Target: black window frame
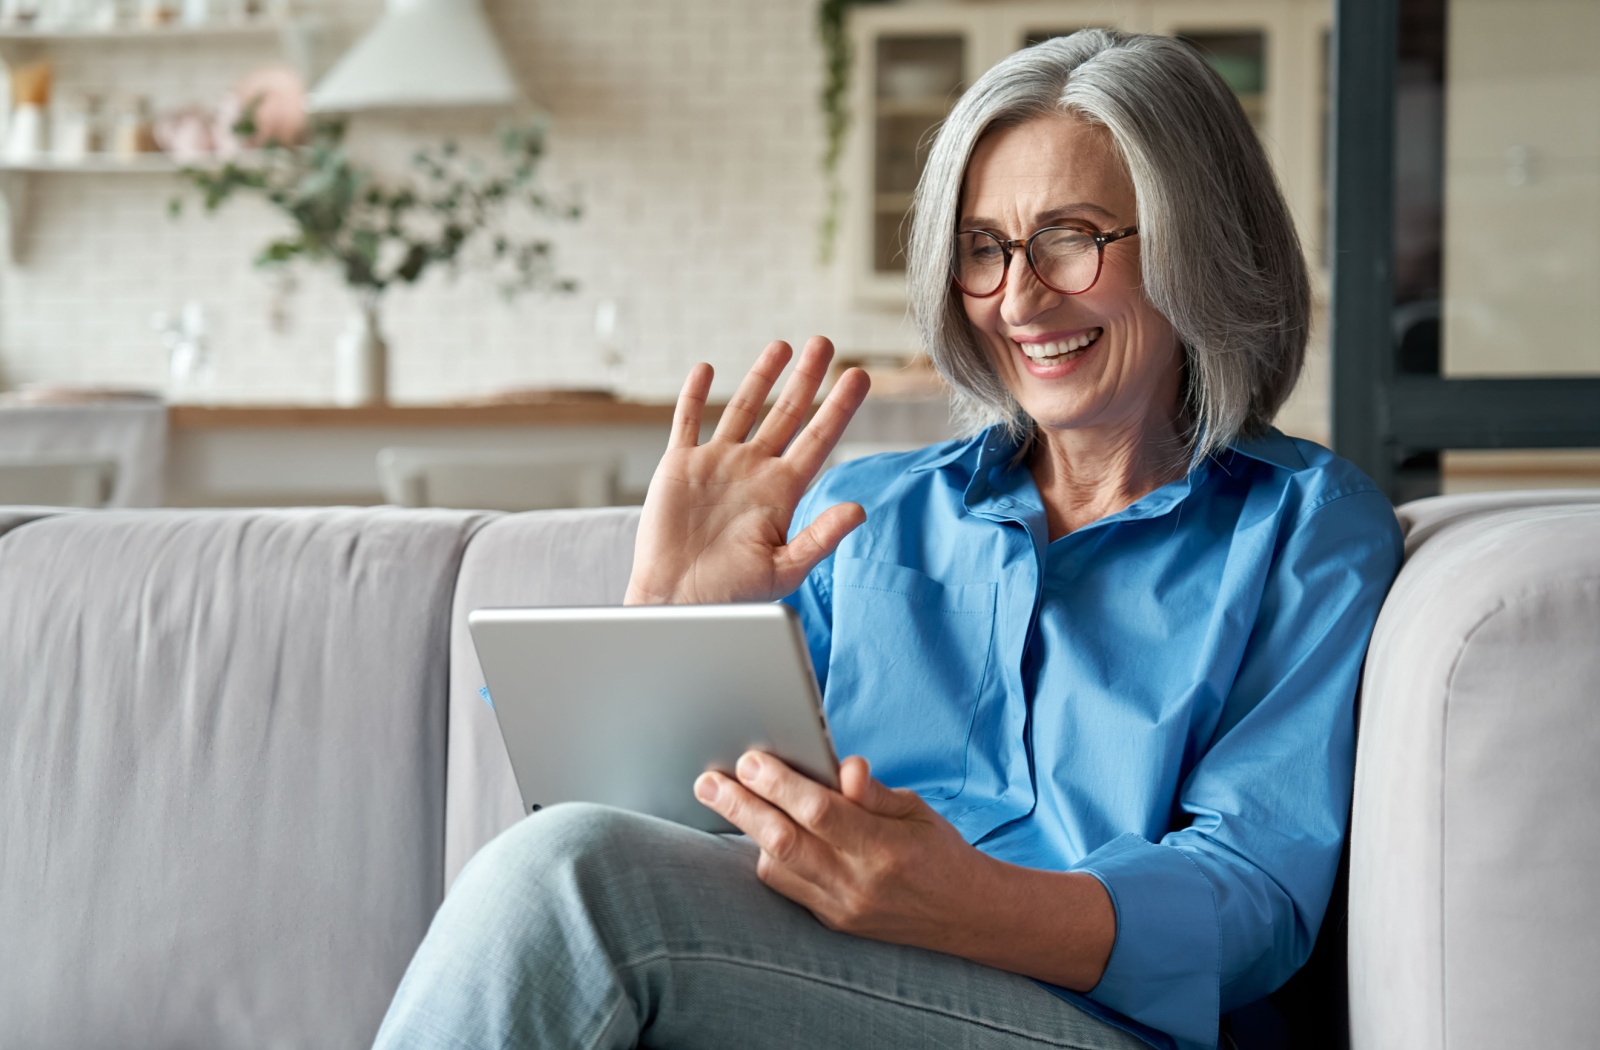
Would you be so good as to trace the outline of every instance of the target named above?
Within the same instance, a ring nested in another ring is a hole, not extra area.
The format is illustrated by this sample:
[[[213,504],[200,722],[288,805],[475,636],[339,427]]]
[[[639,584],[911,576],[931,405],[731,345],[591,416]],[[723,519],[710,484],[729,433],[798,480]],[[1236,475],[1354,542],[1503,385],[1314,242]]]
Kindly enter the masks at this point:
[[[1329,146],[1331,307],[1330,311],[1331,435],[1335,451],[1360,467],[1397,503],[1439,492],[1439,452],[1457,449],[1532,449],[1600,447],[1600,377],[1450,377],[1437,373],[1398,372],[1394,330],[1395,102],[1401,0],[1336,0],[1332,48],[1332,115]]]

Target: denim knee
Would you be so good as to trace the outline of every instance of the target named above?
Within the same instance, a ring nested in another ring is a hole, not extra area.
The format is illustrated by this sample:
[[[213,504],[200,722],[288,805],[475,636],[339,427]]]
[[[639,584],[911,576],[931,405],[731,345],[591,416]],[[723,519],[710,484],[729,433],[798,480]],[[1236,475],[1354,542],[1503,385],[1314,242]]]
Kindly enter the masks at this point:
[[[464,868],[450,892],[471,884],[480,892],[507,885],[525,890],[554,883],[583,882],[636,855],[638,838],[658,822],[628,811],[591,803],[559,803],[529,815],[485,845]]]

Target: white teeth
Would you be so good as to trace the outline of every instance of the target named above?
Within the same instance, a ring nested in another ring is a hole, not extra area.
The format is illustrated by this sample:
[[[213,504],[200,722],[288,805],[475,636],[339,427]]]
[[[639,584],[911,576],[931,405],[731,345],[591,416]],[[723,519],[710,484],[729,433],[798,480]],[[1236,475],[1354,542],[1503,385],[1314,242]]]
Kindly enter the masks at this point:
[[[1030,359],[1041,361],[1059,357],[1081,349],[1093,342],[1102,334],[1102,329],[1094,328],[1066,340],[1040,344],[1036,343],[1019,344]]]

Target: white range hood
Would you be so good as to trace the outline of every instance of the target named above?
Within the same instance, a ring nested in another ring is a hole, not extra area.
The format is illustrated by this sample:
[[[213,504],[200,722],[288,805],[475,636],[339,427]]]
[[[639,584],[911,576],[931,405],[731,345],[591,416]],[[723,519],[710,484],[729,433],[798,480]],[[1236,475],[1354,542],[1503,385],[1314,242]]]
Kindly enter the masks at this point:
[[[384,15],[334,66],[307,97],[311,112],[347,112],[364,110],[515,105],[524,99],[477,0],[390,0]]]

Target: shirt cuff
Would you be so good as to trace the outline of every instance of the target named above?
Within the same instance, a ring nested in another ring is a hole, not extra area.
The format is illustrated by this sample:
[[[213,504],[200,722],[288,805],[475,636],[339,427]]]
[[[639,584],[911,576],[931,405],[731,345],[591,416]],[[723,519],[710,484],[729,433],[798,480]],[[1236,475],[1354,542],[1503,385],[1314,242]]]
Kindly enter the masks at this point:
[[[1171,1035],[1181,1050],[1215,1050],[1220,1022],[1220,933],[1212,886],[1197,864],[1177,848],[1152,843],[1132,833],[1112,840],[1085,858],[1075,869],[1094,875],[1106,887],[1115,908],[1117,925],[1114,946],[1102,978],[1087,996],[1131,1019]]]

